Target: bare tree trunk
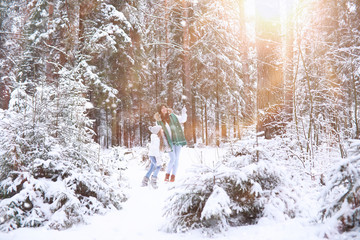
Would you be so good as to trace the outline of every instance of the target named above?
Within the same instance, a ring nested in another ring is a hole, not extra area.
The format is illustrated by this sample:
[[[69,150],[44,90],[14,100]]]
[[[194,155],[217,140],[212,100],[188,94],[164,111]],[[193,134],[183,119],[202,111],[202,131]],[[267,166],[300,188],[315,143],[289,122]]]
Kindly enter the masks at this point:
[[[117,144],[117,127],[118,123],[117,114],[115,110],[112,110],[111,113],[111,126],[112,132],[111,130],[112,134],[111,143],[112,146],[116,146]]]
[[[68,32],[66,37],[65,44],[66,53],[68,54],[68,58],[67,61],[71,61],[71,62],[75,61],[76,57],[75,56],[77,51],[79,47],[79,43],[80,23],[80,1],[78,0],[66,0],[67,13],[69,17],[69,32]]]
[[[355,138],[360,138],[360,131],[358,119],[358,112],[357,114],[358,108],[359,103],[358,105],[357,95],[356,82],[359,81],[359,78],[354,76],[354,71],[352,70],[351,78],[352,82],[353,97],[354,101],[354,115],[355,129]],[[352,67],[353,69],[353,65],[352,63]]]
[[[166,68],[165,76],[165,79],[167,83],[167,95],[166,93],[167,98],[166,100],[168,105],[171,106],[173,106],[174,100],[174,95],[173,97],[174,91],[174,81],[173,79],[169,79],[168,80],[167,75],[169,72],[169,57],[168,59],[169,50],[168,45],[165,47],[165,56],[166,60],[165,64]],[[168,24],[169,19],[168,8],[168,3],[166,0],[165,5],[165,18],[166,36],[166,41],[168,41],[167,44],[170,44],[169,43],[169,39]],[[185,129],[186,131],[186,126]]]
[[[293,83],[294,65],[293,61],[294,55],[294,18],[291,12],[293,11],[292,7],[292,3],[286,0],[286,5],[287,19],[286,29],[285,52],[286,50],[285,57],[286,55],[285,64],[285,70],[284,68],[285,74],[284,84],[285,96],[285,111],[287,114],[288,121],[292,121],[293,105],[293,100],[294,94],[292,85]]]
[[[313,99],[311,86],[310,82],[310,78],[306,65],[302,52],[300,45],[300,42],[299,44],[299,52],[301,59],[302,60],[305,73],[307,82],[309,98],[310,109],[309,116],[309,125],[307,139],[307,152],[308,152],[310,156],[310,160],[312,161],[313,153],[313,148],[312,136],[314,121],[313,115],[314,109]]]
[[[46,62],[45,67],[46,65],[46,69],[45,71],[47,82],[52,83],[54,80],[52,64],[51,55],[51,51],[47,51]],[[49,0],[48,3],[48,25],[47,23],[48,32],[52,27],[53,21],[54,7],[53,0]],[[52,46],[53,44],[52,38],[50,35],[47,41],[47,45]]]
[[[123,132],[124,138],[124,143],[125,147],[129,148],[130,146],[130,134],[129,130],[130,132],[129,125],[129,120],[124,120],[124,134]]]
[[[298,56],[297,58],[295,74],[294,75],[292,87],[293,89],[292,91],[294,95],[293,96],[293,118],[295,122],[295,126],[297,135],[297,139],[302,153],[303,153],[303,147],[301,143],[300,142],[299,124],[297,113],[298,113],[297,109],[296,94],[296,82],[299,68],[300,60],[300,55],[298,52]]]
[[[240,131],[239,120],[239,104],[240,103],[236,102],[236,110],[233,117],[233,138],[236,139],[241,139]]]
[[[110,136],[109,129],[109,114],[107,106],[105,109],[105,117],[106,133],[104,145],[107,148],[109,148],[109,140]]]
[[[140,103],[139,106],[139,136],[140,146],[143,146],[143,118],[142,103],[141,98],[140,96],[139,103]]]
[[[243,79],[245,90],[246,91],[250,89],[252,84],[250,81],[249,60],[248,52],[249,48],[249,42],[247,36],[246,26],[245,5],[245,0],[239,0],[237,1],[239,8],[239,15],[240,33],[240,37],[242,45],[241,49],[243,62],[242,61],[243,71]],[[254,107],[252,103],[253,101],[250,94],[246,94],[244,95],[245,107],[243,113],[243,117],[245,121],[249,121],[249,120],[253,115],[253,109]]]
[[[219,94],[219,87],[218,80],[215,81],[217,81],[216,86],[216,105],[215,114],[215,118],[216,138],[216,145],[219,146],[220,146],[220,111]]]
[[[122,142],[123,136],[122,126],[123,124],[122,115],[121,108],[118,112],[117,110],[117,137],[118,146],[122,146],[123,144],[123,140]]]
[[[281,53],[281,41],[280,34],[281,32],[280,15],[273,19],[264,19],[262,15],[257,15],[256,20],[256,43],[258,64],[257,67],[258,71],[257,80],[257,110],[265,110],[269,107],[283,103],[283,74],[282,67],[279,63],[281,58],[280,51]],[[270,1],[265,3],[264,1],[255,1],[256,6],[266,4],[270,11],[278,11],[279,7],[279,0],[275,1]],[[266,133],[272,130],[268,126],[264,126],[263,122],[259,123],[260,119],[258,118],[257,131],[259,132],[263,131]],[[266,139],[267,138],[271,137],[271,132],[269,135],[265,134]],[[259,9],[264,7],[262,5]]]
[[[155,62],[155,103],[158,104],[159,102],[159,94],[160,96],[159,91],[160,93],[159,88],[159,71],[158,66],[159,62],[157,58],[158,58],[157,55],[158,57],[157,50],[157,45],[154,46]]]
[[[165,8],[165,39],[166,43],[165,50],[165,60],[167,64],[168,60],[168,56],[169,42],[170,44],[169,37],[169,31],[168,27],[169,17],[169,13],[168,8],[169,8],[168,4],[168,0],[165,0],[165,4],[164,2]]]
[[[221,121],[221,138],[222,142],[226,141],[227,139],[227,116],[224,114],[222,114]]]
[[[200,114],[201,120],[201,138],[203,144],[205,141],[205,122],[204,109],[204,105],[202,102],[201,107],[201,116]]]
[[[191,113],[192,119],[191,117],[192,121],[192,134],[193,142],[195,145],[197,141],[196,130],[197,126],[196,121],[196,102],[194,97],[190,98],[192,99],[192,106],[191,111],[192,109],[192,115]]]
[[[168,93],[167,95],[168,99],[167,100],[167,104],[170,106],[172,106],[174,101],[173,96],[173,87],[174,85],[173,80],[169,80],[167,77],[167,76],[169,72],[169,47],[170,43],[169,36],[169,7],[168,0],[165,0],[164,5],[165,11],[165,15],[164,19],[165,23],[165,40],[166,44],[164,50],[165,48],[165,58],[164,56],[165,62],[165,67],[163,67],[164,72],[163,75],[163,80],[164,78],[167,82],[167,89]]]
[[[7,82],[1,82],[0,85],[0,108],[3,109],[8,109],[8,107],[10,99],[10,92],[8,87],[6,83]]]
[[[209,145],[208,129],[208,120],[207,105],[207,100],[205,100],[205,104],[204,108],[205,106],[204,112],[205,110],[204,116],[205,114],[205,133],[206,145]]]

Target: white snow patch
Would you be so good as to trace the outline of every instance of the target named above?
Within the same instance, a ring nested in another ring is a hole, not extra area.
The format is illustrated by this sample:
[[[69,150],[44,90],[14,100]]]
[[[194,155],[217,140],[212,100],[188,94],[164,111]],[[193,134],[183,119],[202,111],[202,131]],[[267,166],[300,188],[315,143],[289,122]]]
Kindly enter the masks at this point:
[[[223,215],[228,216],[231,214],[231,210],[229,206],[230,204],[230,199],[224,189],[216,185],[215,185],[212,193],[207,201],[201,214],[201,219],[209,219],[214,216],[216,216]]]
[[[131,240],[138,239],[161,240],[199,240],[208,239],[203,234],[201,230],[195,230],[185,233],[174,234],[163,232],[161,228],[167,220],[164,218],[162,210],[169,193],[168,188],[173,184],[163,182],[165,173],[161,171],[158,176],[159,188],[155,189],[148,187],[144,188],[140,187],[142,178],[146,173],[146,169],[144,165],[140,165],[141,151],[134,149],[132,153],[132,159],[129,163],[127,173],[129,177],[129,184],[131,188],[128,194],[129,198],[127,202],[123,204],[123,210],[114,210],[103,216],[99,215],[86,218],[88,225],[79,225],[64,231],[49,230],[45,227],[37,228],[24,228],[15,230],[8,233],[0,232],[0,240],[21,240],[25,239],[34,240],[61,240],[65,239],[70,240]],[[323,231],[330,225],[318,224],[312,223],[312,219],[306,218],[298,218],[286,220],[282,219],[276,219],[262,218],[257,225],[230,228],[226,232],[213,236],[212,239],[218,239],[237,240],[241,239],[262,240],[320,240],[324,239]],[[224,149],[210,148],[188,148],[184,147],[181,152],[177,179],[186,178],[187,170],[197,164],[213,165],[222,159]],[[224,211],[229,215],[228,197],[220,187],[214,189],[213,193],[207,202],[203,213],[203,217],[207,217],[218,211]],[[63,187],[60,182],[51,183],[49,180],[47,194],[50,195],[57,191],[63,191]],[[255,192],[260,191],[259,185],[252,190]],[[63,216],[53,216],[61,218]],[[312,208],[316,210],[317,206]]]

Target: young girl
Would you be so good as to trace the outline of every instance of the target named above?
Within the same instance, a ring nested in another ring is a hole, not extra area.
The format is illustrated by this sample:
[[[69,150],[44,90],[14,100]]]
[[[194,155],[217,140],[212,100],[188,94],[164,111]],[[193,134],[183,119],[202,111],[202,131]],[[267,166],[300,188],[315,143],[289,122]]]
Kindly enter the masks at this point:
[[[164,149],[163,135],[162,131],[163,131],[161,126],[155,126],[151,127],[148,128],[151,132],[151,140],[149,148],[149,152],[148,154],[151,161],[151,163],[150,168],[146,174],[143,179],[142,184],[143,187],[147,186],[151,175],[151,179],[150,183],[152,187],[157,188],[157,176],[160,170],[162,164],[161,153]]]

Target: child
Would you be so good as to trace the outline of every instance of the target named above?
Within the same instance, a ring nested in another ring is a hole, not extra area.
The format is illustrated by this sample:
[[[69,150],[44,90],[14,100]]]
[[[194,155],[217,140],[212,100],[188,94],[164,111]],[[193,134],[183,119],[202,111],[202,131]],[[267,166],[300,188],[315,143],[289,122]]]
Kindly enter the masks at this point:
[[[164,149],[163,136],[162,130],[163,131],[161,126],[155,126],[151,127],[148,128],[151,132],[151,140],[149,148],[149,154],[148,154],[151,161],[151,163],[150,168],[146,174],[143,179],[142,184],[143,187],[147,186],[151,175],[152,174],[151,180],[150,183],[152,187],[157,188],[157,176],[160,170],[162,164],[161,155],[161,151],[165,150]]]

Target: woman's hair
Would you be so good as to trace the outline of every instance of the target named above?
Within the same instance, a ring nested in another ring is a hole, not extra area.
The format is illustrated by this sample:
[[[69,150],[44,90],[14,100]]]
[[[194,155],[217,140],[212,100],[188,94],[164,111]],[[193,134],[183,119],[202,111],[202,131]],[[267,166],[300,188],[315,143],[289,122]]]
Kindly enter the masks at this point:
[[[162,107],[166,106],[164,107],[168,108],[166,104],[159,104],[157,108],[157,110],[160,115],[162,120],[168,123],[170,123],[170,117],[168,111],[164,116],[161,111]]]
[[[165,150],[164,137],[163,131],[160,130],[157,135],[158,135],[158,136],[160,140],[160,151],[163,152]]]

